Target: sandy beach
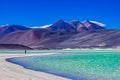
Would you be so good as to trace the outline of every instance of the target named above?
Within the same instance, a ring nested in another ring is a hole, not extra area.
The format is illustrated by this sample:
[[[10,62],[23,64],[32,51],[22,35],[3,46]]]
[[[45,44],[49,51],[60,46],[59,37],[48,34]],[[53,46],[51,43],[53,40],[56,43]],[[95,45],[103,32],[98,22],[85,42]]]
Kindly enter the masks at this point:
[[[45,53],[47,54],[0,54],[0,80],[69,80],[66,78],[62,77],[46,73],[42,72],[40,72],[32,70],[26,69],[19,65],[14,64],[6,61],[5,59],[15,57],[20,57],[31,56],[35,56],[40,55],[38,56],[47,55],[51,55],[49,54]]]

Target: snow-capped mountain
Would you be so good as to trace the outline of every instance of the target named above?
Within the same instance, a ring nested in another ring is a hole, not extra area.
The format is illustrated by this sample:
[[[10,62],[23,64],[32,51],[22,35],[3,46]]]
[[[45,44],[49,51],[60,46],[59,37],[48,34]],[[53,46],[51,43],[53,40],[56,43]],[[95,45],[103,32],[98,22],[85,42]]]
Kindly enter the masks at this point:
[[[63,20],[60,20],[58,21],[52,25],[47,28],[53,31],[61,31],[59,32],[63,31],[72,32],[77,32],[89,30],[103,29],[106,29],[104,28],[105,24],[99,23],[101,22],[93,21],[86,20],[82,22],[75,20],[68,22],[67,22]]]

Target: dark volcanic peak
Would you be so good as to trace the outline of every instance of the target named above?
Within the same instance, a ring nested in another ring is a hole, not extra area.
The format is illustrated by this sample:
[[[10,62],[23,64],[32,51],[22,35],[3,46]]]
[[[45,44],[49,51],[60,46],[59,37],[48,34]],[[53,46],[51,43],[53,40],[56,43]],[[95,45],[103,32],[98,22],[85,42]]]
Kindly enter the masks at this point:
[[[57,21],[57,23],[65,23],[67,21],[65,21],[61,19],[62,20]]]
[[[81,22],[77,20],[73,20],[69,22],[71,23],[71,24],[75,26],[76,26]]]
[[[62,31],[72,32],[70,31],[75,31],[75,29],[70,23],[66,22],[63,20],[59,20],[59,21],[55,23],[49,27],[48,28],[48,29],[56,32],[57,31],[64,32]]]

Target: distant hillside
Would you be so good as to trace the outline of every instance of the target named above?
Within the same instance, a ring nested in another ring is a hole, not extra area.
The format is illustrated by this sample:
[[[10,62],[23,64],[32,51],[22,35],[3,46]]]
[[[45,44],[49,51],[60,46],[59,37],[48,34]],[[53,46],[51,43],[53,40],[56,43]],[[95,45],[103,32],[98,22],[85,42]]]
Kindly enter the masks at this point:
[[[35,49],[61,49],[72,48],[70,49],[83,48],[115,48],[120,46],[120,30],[112,30],[106,29],[102,26],[105,26],[101,23],[96,22],[92,21],[88,21],[88,20],[81,22],[75,20],[70,22],[66,22],[62,20],[61,20],[46,28],[41,28],[26,30],[15,31],[10,33],[6,35],[1,37],[0,40],[0,44],[19,44],[30,47],[30,48]],[[7,49],[7,46],[6,47]]]
[[[11,25],[8,25],[0,26],[0,37],[12,32],[20,30],[27,30],[31,29],[24,26],[18,25],[13,25],[15,24]]]

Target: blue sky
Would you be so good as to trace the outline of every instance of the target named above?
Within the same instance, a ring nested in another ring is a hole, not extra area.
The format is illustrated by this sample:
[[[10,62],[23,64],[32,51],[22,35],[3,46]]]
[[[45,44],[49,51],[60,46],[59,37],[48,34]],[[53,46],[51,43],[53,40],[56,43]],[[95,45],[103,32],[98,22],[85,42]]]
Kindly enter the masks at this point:
[[[17,24],[27,26],[39,26],[53,23],[57,21],[58,20],[63,19],[67,21],[73,20],[77,20],[82,21],[87,19],[92,20],[98,21],[103,23],[107,25],[106,27],[109,28],[120,28],[120,0],[0,0],[0,25],[9,24]]]

